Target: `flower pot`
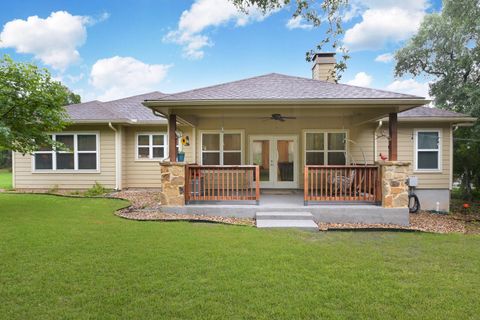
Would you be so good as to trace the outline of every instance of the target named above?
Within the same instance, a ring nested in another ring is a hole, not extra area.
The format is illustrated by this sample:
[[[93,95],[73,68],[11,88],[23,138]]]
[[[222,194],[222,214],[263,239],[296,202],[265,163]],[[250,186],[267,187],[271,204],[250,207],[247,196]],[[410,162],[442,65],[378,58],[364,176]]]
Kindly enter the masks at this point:
[[[184,162],[185,158],[185,154],[183,153],[178,153],[177,156],[177,161],[180,162]]]

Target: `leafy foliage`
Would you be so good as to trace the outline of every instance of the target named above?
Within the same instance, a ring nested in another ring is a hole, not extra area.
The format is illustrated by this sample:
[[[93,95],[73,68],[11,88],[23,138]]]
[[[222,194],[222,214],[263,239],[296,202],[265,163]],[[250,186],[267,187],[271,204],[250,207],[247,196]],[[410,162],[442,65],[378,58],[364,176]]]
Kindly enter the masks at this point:
[[[415,76],[425,75],[431,79],[430,93],[433,97],[437,107],[468,114],[474,117],[480,117],[480,50],[479,46],[480,36],[480,0],[445,0],[442,12],[427,15],[422,23],[418,32],[405,47],[399,50],[395,57],[397,61],[395,69],[396,76],[402,76],[408,74]],[[462,186],[468,198],[472,195],[470,186],[472,182],[480,189],[480,126],[478,120],[474,128],[460,128],[455,133],[455,164],[454,171],[463,181]]]
[[[345,33],[342,24],[342,9],[345,9],[349,0],[325,0],[321,1],[311,0],[231,0],[239,9],[248,14],[248,9],[254,8],[258,8],[265,14],[288,6],[294,3],[295,9],[292,18],[301,17],[312,24],[316,28],[320,27],[323,23],[327,24],[326,36],[313,48],[306,52],[306,60],[310,62],[313,60],[314,54],[323,50],[325,46],[330,45],[333,50],[337,50],[342,53],[342,59],[337,62],[334,70],[332,76],[337,81],[341,80],[342,73],[346,70],[347,66],[346,62],[350,57],[346,48],[341,43],[340,37]]]
[[[0,61],[0,148],[7,149],[23,153],[28,153],[36,150],[41,146],[50,146],[54,144],[47,132],[61,131],[67,124],[67,115],[63,107],[68,104],[80,102],[80,97],[70,91],[59,82],[53,80],[48,70],[39,68],[35,64],[14,62],[9,56],[4,56]]]
[[[103,186],[103,185],[96,181],[94,185],[86,191],[85,191],[84,195],[87,196],[91,197],[104,195],[104,194],[108,192],[109,190]]]

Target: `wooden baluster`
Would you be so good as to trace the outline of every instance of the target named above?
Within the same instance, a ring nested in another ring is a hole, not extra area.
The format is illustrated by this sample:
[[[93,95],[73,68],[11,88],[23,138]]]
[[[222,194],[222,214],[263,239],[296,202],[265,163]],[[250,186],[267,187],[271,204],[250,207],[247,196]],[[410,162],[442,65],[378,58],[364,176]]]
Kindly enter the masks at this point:
[[[258,202],[260,199],[260,172],[258,164],[255,168],[255,172],[256,176],[255,178],[256,182],[256,201]]]

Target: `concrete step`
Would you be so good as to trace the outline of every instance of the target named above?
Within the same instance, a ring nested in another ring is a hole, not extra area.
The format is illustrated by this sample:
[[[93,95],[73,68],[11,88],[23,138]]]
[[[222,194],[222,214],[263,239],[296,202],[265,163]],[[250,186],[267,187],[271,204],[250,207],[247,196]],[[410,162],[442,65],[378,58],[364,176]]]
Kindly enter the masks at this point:
[[[309,212],[287,212],[273,211],[271,212],[257,212],[256,215],[256,219],[283,220],[313,220],[313,215]]]
[[[256,224],[257,228],[295,228],[310,231],[318,231],[319,229],[317,224],[312,220],[282,220],[262,219],[257,219]]]

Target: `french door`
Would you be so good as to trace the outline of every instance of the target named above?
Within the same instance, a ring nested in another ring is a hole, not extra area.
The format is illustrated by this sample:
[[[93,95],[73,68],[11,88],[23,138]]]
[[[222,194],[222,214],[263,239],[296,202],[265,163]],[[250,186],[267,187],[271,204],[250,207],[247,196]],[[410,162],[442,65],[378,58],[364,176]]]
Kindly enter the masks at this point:
[[[250,152],[250,164],[259,165],[260,169],[260,188],[298,188],[298,136],[294,135],[251,135],[249,148]]]

